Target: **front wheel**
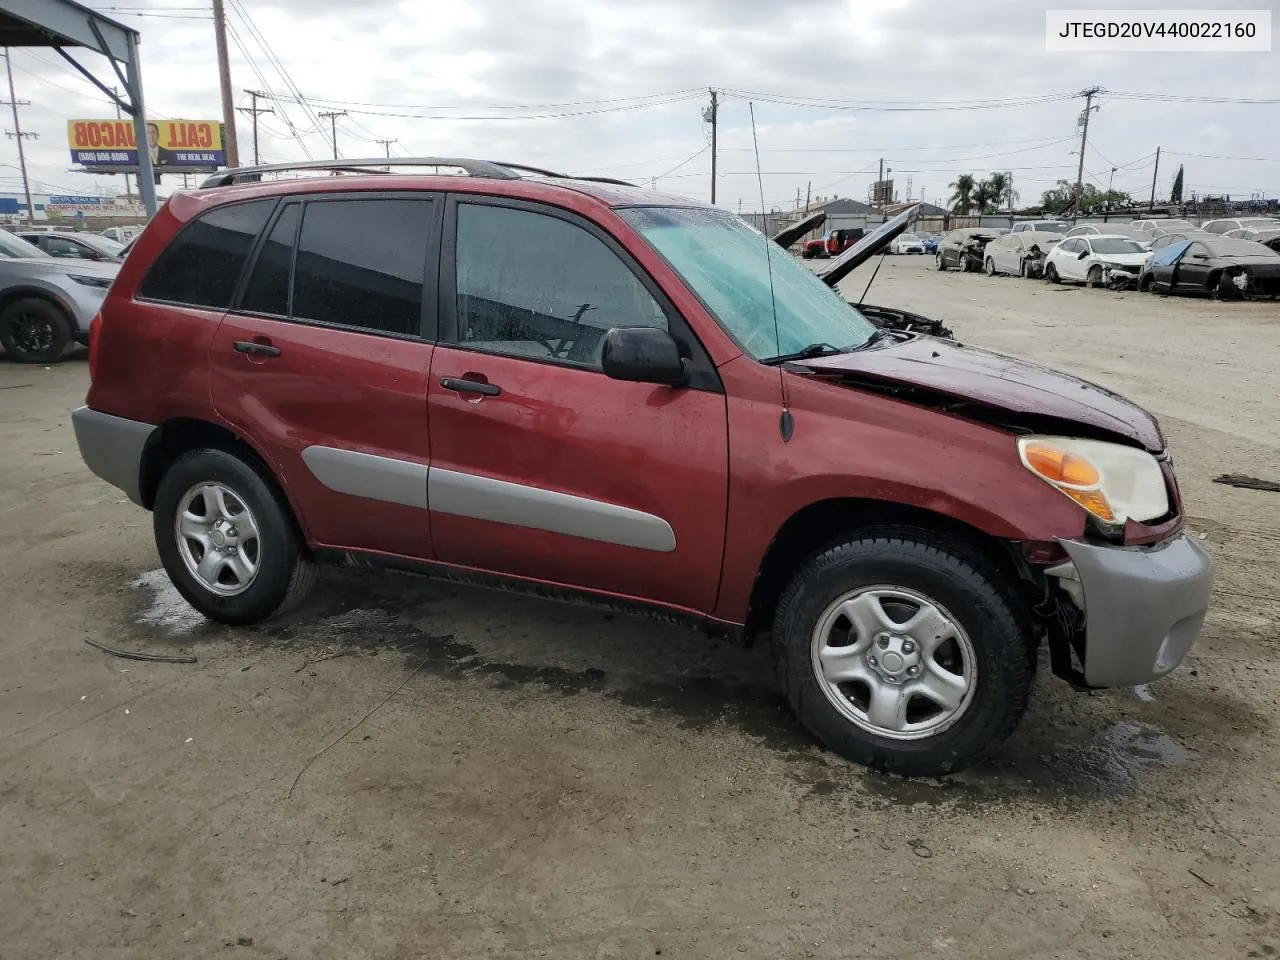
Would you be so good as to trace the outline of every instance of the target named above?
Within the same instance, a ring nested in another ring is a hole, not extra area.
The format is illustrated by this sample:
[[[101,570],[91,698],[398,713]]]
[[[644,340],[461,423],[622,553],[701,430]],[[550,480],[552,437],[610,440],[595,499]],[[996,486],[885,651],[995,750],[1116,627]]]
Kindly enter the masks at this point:
[[[1058,273],[1054,264],[1050,263],[1044,267],[1044,278],[1047,283],[1058,283],[1060,280]]]
[[[71,340],[72,332],[68,317],[55,304],[37,297],[26,297],[13,302],[0,313],[0,342],[9,358],[19,363],[48,364],[56,362],[62,355]]]
[[[1103,283],[1103,272],[1101,266],[1092,266],[1088,271],[1086,278],[1086,287],[1093,288],[1101,287]]]
[[[772,642],[776,670],[785,696],[802,723],[821,743],[849,760],[889,772],[912,776],[934,776],[957,772],[991,755],[1014,730],[1028,704],[1034,666],[1034,649],[1011,596],[994,571],[923,534],[871,534],[828,549],[805,563],[784,592],[775,617]]]
[[[939,271],[944,271],[947,269],[945,263],[942,251],[935,252],[935,269]]]
[[[993,260],[991,257],[987,257],[984,264],[985,273],[990,277],[994,277],[996,274],[996,268]]]
[[[161,560],[174,586],[194,608],[212,620],[231,625],[254,624],[286,611],[302,601],[314,581],[314,566],[305,552],[285,503],[257,469],[239,457],[221,449],[201,449],[181,455],[163,475],[156,494],[153,516],[154,537]]]

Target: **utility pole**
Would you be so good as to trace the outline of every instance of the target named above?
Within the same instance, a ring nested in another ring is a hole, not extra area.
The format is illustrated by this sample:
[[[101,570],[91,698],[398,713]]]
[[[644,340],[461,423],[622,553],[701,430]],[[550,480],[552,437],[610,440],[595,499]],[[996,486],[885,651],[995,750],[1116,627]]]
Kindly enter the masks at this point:
[[[877,185],[874,191],[874,199],[879,202],[876,203],[877,209],[883,211],[884,206],[883,201],[883,189],[882,185],[884,180],[884,158],[879,158],[879,169]]]
[[[115,106],[117,120],[122,119],[122,115],[119,100],[119,93],[118,89],[114,85],[111,89],[116,101]],[[126,194],[126,200],[131,196],[130,175],[125,172]]]
[[[391,144],[398,143],[398,139],[378,139],[376,142],[384,146],[384,147],[388,161],[391,157],[390,150]],[[390,172],[390,166],[384,168],[385,172]]]
[[[1009,214],[1012,224],[1012,220],[1014,213],[1014,199],[1013,176],[1012,171],[1007,171],[1008,184],[1007,188],[1008,194],[1008,206]]]
[[[714,89],[710,89],[710,106],[704,109],[703,116],[705,121],[711,125],[711,181],[710,202],[714,205],[716,201],[717,159],[718,107],[719,103],[718,92]]]
[[[273,108],[258,108],[257,103],[259,98],[267,98],[268,94],[252,90],[244,90],[252,99],[252,106],[247,108],[242,107],[237,109],[252,116],[253,149],[254,165],[260,165],[259,152],[258,123],[258,115],[267,113],[274,114]]]
[[[20,102],[16,99],[12,74],[10,49],[6,47],[4,52],[9,90],[9,100],[12,111],[14,130],[7,135],[16,140],[18,151],[20,169],[28,214],[29,223],[34,224],[34,209],[27,172],[23,142],[24,138],[38,139],[38,134],[32,133],[24,134],[21,130],[18,111],[19,105],[27,105],[29,101]]]
[[[812,184],[809,180],[806,188],[805,211],[807,215],[811,202],[811,194]]]
[[[1074,211],[1078,216],[1082,205],[1083,169],[1089,122],[1091,112],[1097,108],[1092,105],[1092,98],[1101,92],[1101,88],[1096,85],[1087,89],[1081,93],[1086,99],[1086,104],[1081,116],[1082,133],[1080,146],[1077,179],[1075,188]]]
[[[1156,187],[1156,180],[1158,172],[1161,148],[1158,145],[1155,157],[1155,164],[1153,172],[1149,212],[1154,212],[1154,206]]]
[[[331,120],[331,134],[333,150],[333,159],[339,159],[338,147],[336,137],[336,121],[338,117],[346,116],[348,112],[344,111],[323,111],[318,113],[318,117]]]
[[[225,11],[222,0],[212,0],[212,7],[219,74],[223,119],[226,141],[225,147],[227,167],[239,166],[238,147],[235,122],[235,116],[227,48]]]

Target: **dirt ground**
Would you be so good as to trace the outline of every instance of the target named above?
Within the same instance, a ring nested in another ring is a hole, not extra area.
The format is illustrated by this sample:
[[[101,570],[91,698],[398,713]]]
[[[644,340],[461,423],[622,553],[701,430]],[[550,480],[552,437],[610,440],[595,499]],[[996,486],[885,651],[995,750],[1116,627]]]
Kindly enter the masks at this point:
[[[672,627],[402,577],[330,570],[304,610],[265,629],[229,629],[205,623],[180,601],[158,569],[148,516],[84,469],[67,417],[88,383],[82,353],[53,368],[0,365],[0,959],[148,958],[773,957],[1275,957],[1280,949],[1280,811],[1276,808],[1280,496],[1210,483],[1221,472],[1280,478],[1280,306],[1167,299],[945,273],[918,257],[888,259],[868,299],[946,318],[964,341],[1015,352],[1098,380],[1154,409],[1170,439],[1193,528],[1218,560],[1214,610],[1188,664],[1150,689],[1075,694],[1042,670],[1029,716],[995,763],[944,781],[904,781],[870,773],[827,754],[799,733],[775,693],[763,650],[731,647]],[[193,653],[196,664],[138,663],[111,658],[85,644],[86,637],[143,650]],[[866,283],[867,267],[845,282],[853,299]]]

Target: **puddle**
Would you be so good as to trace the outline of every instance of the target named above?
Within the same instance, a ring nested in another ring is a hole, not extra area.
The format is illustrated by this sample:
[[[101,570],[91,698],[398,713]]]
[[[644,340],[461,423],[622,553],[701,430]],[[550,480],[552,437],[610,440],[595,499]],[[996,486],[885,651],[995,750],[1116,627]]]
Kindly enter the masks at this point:
[[[189,605],[173,585],[165,571],[161,568],[141,575],[128,585],[133,588],[146,591],[148,596],[146,603],[135,619],[138,623],[159,628],[173,635],[185,635],[211,622]]]

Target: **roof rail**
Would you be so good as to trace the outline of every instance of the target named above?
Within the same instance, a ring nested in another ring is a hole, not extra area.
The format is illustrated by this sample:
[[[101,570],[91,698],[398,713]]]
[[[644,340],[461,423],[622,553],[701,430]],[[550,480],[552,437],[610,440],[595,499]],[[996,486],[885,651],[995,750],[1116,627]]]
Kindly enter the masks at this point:
[[[261,181],[264,174],[298,171],[363,174],[388,174],[391,167],[451,167],[461,169],[469,176],[503,180],[520,179],[518,171],[556,179],[577,179],[626,186],[634,186],[624,181],[601,177],[575,177],[521,164],[461,158],[437,157],[417,157],[413,158],[389,158],[314,160],[230,168],[218,172],[206,178],[201,184],[202,188],[229,186],[237,183]]]
[[[216,187],[261,180],[263,174],[294,171],[335,172],[365,174],[386,174],[388,167],[453,167],[461,169],[470,176],[504,180],[519,179],[518,175],[504,166],[487,161],[463,158],[424,157],[420,158],[385,158],[300,161],[256,166],[228,168],[210,176],[201,184],[202,188]]]

